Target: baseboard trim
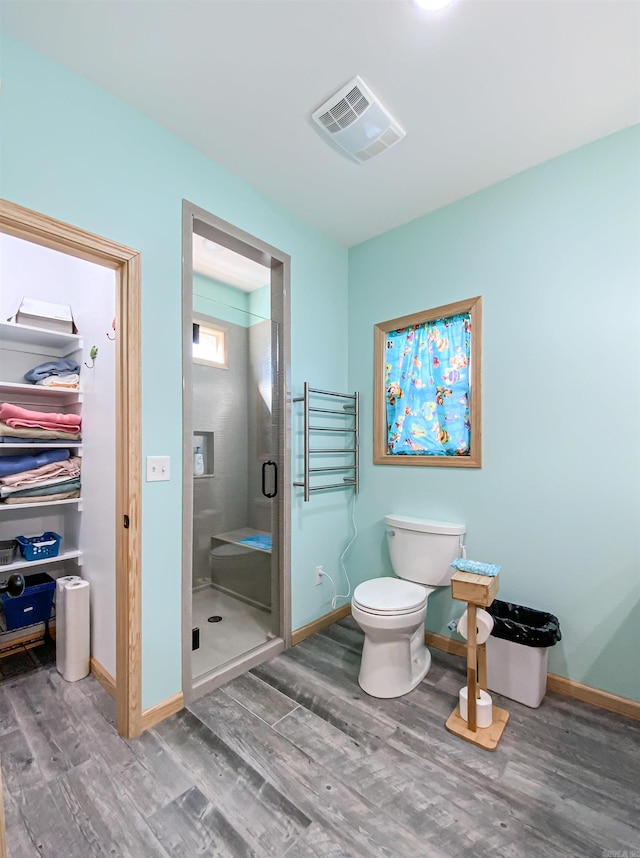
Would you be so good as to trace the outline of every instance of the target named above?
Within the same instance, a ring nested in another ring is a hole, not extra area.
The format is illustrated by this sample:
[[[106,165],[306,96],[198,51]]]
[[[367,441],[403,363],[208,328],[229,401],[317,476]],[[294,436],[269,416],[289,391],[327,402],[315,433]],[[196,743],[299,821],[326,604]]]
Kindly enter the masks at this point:
[[[425,644],[440,650],[466,659],[466,645],[462,642],[446,636],[431,632],[425,630]]]
[[[561,676],[553,674],[547,674],[547,690],[555,692],[636,720],[640,720],[640,702],[585,685]]]
[[[292,632],[291,641],[292,645],[296,645],[307,638],[351,614],[351,604],[346,604],[297,629]]]
[[[551,691],[624,716],[640,720],[640,702],[609,693],[580,683],[561,676],[550,673],[547,676],[547,690]],[[425,641],[427,645],[466,659],[466,645],[462,642],[437,633],[425,632]]]
[[[183,694],[181,692],[142,712],[141,719],[142,731],[149,729],[171,715],[181,710],[184,706]],[[110,696],[115,699],[116,693],[116,679],[92,656],[90,662],[90,672]]]
[[[110,696],[115,699],[116,693],[116,680],[94,657],[90,657],[90,673],[99,683]]]
[[[148,730],[170,716],[178,712],[184,708],[184,702],[183,693],[179,692],[171,697],[142,712],[141,719],[141,725],[142,731]]]

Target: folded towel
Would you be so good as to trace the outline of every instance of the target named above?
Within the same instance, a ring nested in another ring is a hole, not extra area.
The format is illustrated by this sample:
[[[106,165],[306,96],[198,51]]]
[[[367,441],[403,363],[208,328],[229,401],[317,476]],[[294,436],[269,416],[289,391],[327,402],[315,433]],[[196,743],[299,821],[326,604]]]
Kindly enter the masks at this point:
[[[6,402],[0,406],[0,421],[13,428],[38,428],[76,432],[80,431],[81,423],[81,416],[73,414],[31,411]]]
[[[8,493],[5,497],[18,497],[45,496],[65,491],[66,492],[77,490],[81,488],[81,483],[79,478],[62,478],[55,480],[47,481],[31,488],[21,489],[5,489]]]
[[[80,367],[78,363],[68,358],[45,362],[35,367],[27,372],[24,377],[26,381],[35,383],[49,376],[64,375],[71,373],[80,373]]]
[[[244,538],[239,540],[239,543],[245,545],[267,551],[272,550],[272,536],[266,534],[264,535],[257,535]]]
[[[22,438],[22,439],[12,436],[0,435],[0,444],[10,444],[22,446],[24,444],[35,444],[39,446],[43,446],[42,442],[38,439],[32,438]],[[1,431],[7,428],[0,424],[2,427]]]
[[[78,457],[71,457],[68,459],[60,462],[48,464],[35,469],[17,474],[0,477],[0,494],[4,496],[22,488],[31,488],[38,485],[47,485],[62,480],[80,476],[82,458]]]
[[[52,388],[57,388],[78,390],[80,377],[78,373],[72,373],[74,374],[62,375],[52,375],[36,381],[36,385]]]
[[[0,437],[3,439],[3,443],[16,443],[16,441],[28,442],[33,441],[38,443],[42,440],[55,441],[81,441],[82,437],[80,432],[68,432],[61,430],[53,430],[33,428],[24,428],[18,429],[10,427],[5,424],[0,422]]]
[[[80,497],[80,490],[75,490],[71,491],[63,492],[46,496],[32,496],[28,497],[12,496],[2,500],[0,503],[7,504],[18,504],[48,502],[77,498]]]
[[[39,494],[45,493],[46,489],[54,487],[58,490],[67,490],[67,485],[71,480],[63,476],[59,476],[47,480],[37,481],[33,481],[17,486],[0,486],[0,497],[4,498],[18,494],[20,495],[24,493],[29,489],[34,490]]]
[[[15,474],[34,469],[47,464],[64,460],[70,458],[70,451],[67,449],[54,449],[47,451],[42,451],[34,455],[26,454],[15,456],[10,456],[0,457],[0,477]]]
[[[451,566],[460,571],[494,577],[499,573],[501,566],[494,564],[475,561],[464,558],[459,558],[450,563]]]

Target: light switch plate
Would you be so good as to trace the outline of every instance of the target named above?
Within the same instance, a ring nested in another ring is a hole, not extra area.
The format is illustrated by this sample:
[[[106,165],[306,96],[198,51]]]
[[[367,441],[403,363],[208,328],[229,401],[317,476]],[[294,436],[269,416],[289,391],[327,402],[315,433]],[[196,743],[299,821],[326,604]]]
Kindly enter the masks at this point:
[[[163,481],[170,480],[170,456],[148,456],[146,460],[147,464],[146,480],[149,482],[156,481]]]

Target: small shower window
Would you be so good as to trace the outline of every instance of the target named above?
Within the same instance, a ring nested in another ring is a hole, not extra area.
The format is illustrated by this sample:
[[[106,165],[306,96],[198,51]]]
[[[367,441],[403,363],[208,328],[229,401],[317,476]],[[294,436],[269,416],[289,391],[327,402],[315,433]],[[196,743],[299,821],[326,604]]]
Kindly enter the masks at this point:
[[[228,369],[227,343],[226,330],[219,328],[215,328],[194,319],[193,326],[193,338],[192,353],[194,363]]]

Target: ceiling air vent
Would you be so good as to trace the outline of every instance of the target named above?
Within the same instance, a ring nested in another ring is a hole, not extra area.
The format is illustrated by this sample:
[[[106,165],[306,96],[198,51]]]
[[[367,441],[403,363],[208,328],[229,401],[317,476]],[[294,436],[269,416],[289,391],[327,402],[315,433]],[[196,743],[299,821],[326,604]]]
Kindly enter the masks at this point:
[[[369,160],[387,149],[405,137],[406,133],[365,84],[360,77],[356,77],[324,103],[312,114],[312,118],[326,135],[352,158],[360,162]]]

